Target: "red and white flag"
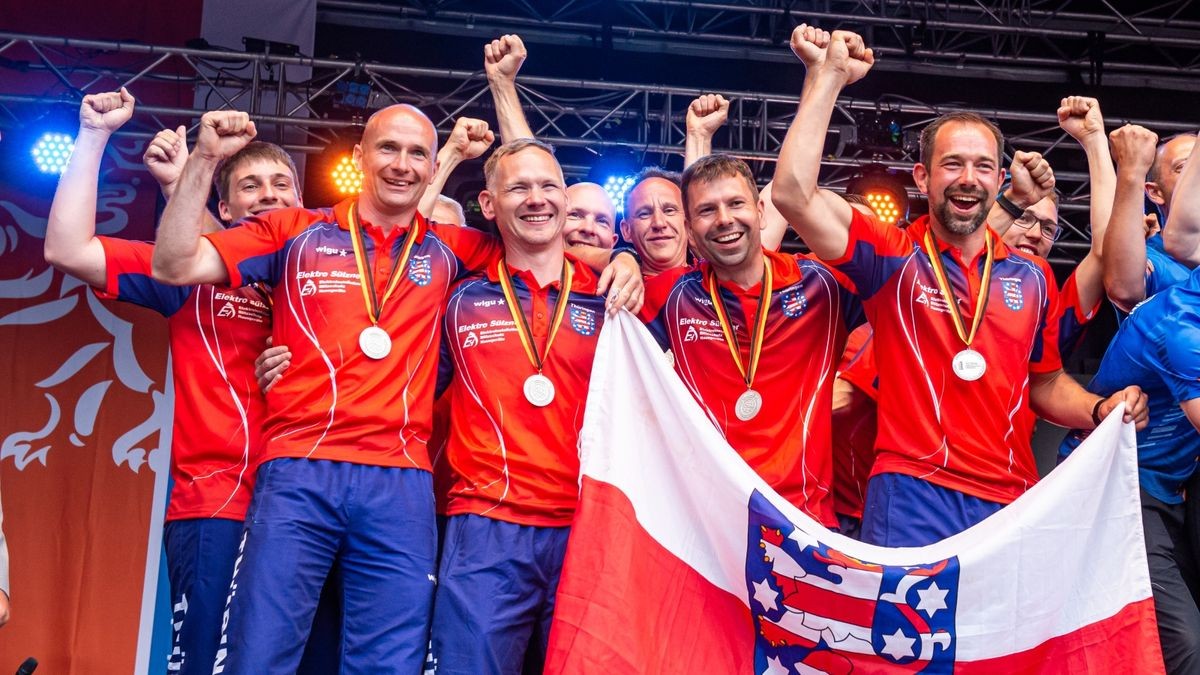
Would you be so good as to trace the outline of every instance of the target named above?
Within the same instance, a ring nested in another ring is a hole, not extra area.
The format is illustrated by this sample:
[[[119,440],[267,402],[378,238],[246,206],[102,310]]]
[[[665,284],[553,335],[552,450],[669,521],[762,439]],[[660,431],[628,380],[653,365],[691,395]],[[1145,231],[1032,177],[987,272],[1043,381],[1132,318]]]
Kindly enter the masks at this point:
[[[561,580],[547,666],[548,673],[684,673],[756,674],[883,672],[1026,672],[1152,673],[1163,671],[1140,520],[1134,429],[1114,414],[1061,466],[1012,505],[968,531],[924,548],[878,548],[832,533],[775,494],[726,443],[682,385],[645,329],[625,312],[605,324],[598,348],[580,446],[582,460],[581,497]]]

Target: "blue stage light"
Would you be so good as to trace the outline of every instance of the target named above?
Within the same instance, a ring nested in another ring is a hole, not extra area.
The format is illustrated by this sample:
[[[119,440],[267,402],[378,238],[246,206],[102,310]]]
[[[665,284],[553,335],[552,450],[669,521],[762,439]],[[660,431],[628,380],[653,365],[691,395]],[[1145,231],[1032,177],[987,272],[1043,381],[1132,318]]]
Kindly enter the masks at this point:
[[[628,192],[634,185],[634,176],[628,175],[618,176],[614,175],[610,175],[605,182],[603,187],[613,201],[618,213],[623,213],[625,197]]]
[[[74,146],[74,140],[69,134],[50,132],[45,132],[34,145],[31,154],[39,170],[44,173],[55,174],[60,174],[64,171]]]

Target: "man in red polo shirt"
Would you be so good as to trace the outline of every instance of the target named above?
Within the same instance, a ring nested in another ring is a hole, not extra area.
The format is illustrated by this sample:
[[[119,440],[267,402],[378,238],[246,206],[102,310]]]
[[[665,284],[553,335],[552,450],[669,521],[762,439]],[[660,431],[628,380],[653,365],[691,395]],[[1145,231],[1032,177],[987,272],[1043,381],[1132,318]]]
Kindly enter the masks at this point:
[[[596,275],[565,251],[562,233],[568,207],[562,172],[548,145],[525,137],[498,148],[485,166],[487,189],[479,196],[484,215],[496,222],[504,241],[504,259],[488,266],[486,274],[461,282],[446,305],[442,351],[443,376],[449,380],[450,428],[446,453],[457,480],[449,492],[446,541],[439,571],[433,622],[433,653],[438,673],[473,675],[480,673],[520,673],[524,662],[543,662],[565,548],[578,497],[578,442],[596,343],[605,315],[603,298],[596,295]]]
[[[1089,428],[1124,401],[1127,421],[1146,424],[1145,396],[1134,386],[1106,398],[1091,395],[1061,371],[1054,318],[1057,293],[1046,261],[1011,249],[983,222],[1003,179],[1000,131],[978,115],[943,115],[922,133],[921,160],[914,169],[915,183],[930,199],[930,214],[901,232],[858,214],[838,195],[817,189],[820,160],[829,119],[841,89],[867,75],[874,57],[858,35],[840,30],[831,34],[803,25],[793,32],[792,47],[813,70],[781,152],[775,177],[773,201],[815,254],[848,276],[864,304],[875,333],[876,361],[887,366],[880,369],[877,454],[863,515],[863,540],[885,546],[920,546],[968,528],[1015,499],[1038,479],[1028,438],[1014,421],[1026,405],[1056,424]]]
[[[641,314],[659,341],[672,354],[676,372],[732,446],[777,492],[826,527],[837,528],[832,493],[833,473],[830,420],[834,374],[847,335],[846,316],[859,314],[858,301],[840,287],[833,271],[804,256],[779,254],[761,247],[762,211],[754,178],[745,162],[723,154],[703,156],[686,169],[682,180],[688,239],[702,261],[693,268],[665,272],[647,282],[647,303]],[[804,365],[797,367],[798,354],[803,356]]]
[[[126,90],[86,96],[82,103],[76,145],[57,190],[47,223],[45,257],[59,271],[78,277],[104,297],[142,305],[167,317],[174,391],[174,414],[170,456],[172,485],[163,534],[173,613],[173,645],[168,668],[173,673],[210,673],[221,630],[221,619],[249,502],[253,475],[262,447],[263,398],[253,380],[254,355],[266,344],[271,324],[269,301],[259,287],[232,289],[204,285],[176,287],[151,280],[151,243],[96,235],[96,202],[101,159],[109,137],[132,117],[136,101]],[[301,203],[293,162],[281,147],[261,142],[248,145],[224,163],[216,181],[222,219],[231,220]],[[168,198],[173,193],[188,151],[181,130],[163,130],[150,142],[144,159],[148,168]],[[204,212],[207,230],[218,231],[222,226]]]

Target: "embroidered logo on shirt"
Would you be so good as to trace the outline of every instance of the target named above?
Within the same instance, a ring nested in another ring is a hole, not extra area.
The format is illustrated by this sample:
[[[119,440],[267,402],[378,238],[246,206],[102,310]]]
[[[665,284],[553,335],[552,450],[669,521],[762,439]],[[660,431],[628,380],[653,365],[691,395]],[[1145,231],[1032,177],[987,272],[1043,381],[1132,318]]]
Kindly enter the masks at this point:
[[[1005,306],[1014,311],[1022,310],[1024,304],[1024,298],[1022,290],[1022,280],[1019,278],[1001,278],[1003,295]]]
[[[408,269],[408,279],[419,286],[427,286],[432,280],[432,270],[431,259],[429,255],[424,255],[420,256],[413,256],[410,261]]]
[[[569,310],[570,325],[579,334],[585,336],[590,336],[594,334],[596,329],[596,319],[594,310],[584,307],[571,304]]]
[[[807,300],[802,289],[795,288],[787,291],[781,294],[780,299],[782,310],[785,316],[789,318],[796,318],[802,315],[807,306]]]

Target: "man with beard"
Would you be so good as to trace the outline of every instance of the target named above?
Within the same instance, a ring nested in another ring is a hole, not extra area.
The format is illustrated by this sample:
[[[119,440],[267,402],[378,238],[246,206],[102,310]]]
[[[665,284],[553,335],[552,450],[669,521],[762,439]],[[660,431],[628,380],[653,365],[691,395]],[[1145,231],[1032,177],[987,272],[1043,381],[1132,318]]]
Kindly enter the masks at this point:
[[[1061,370],[1053,312],[1058,294],[1047,262],[1011,249],[983,222],[1005,175],[1000,163],[1002,136],[993,124],[975,114],[959,113],[941,116],[922,131],[920,161],[912,172],[917,186],[930,199],[930,214],[901,231],[856,213],[840,196],[817,188],[820,160],[829,120],[841,89],[867,75],[875,58],[857,34],[840,31],[829,33],[803,25],[794,30],[791,46],[812,71],[780,154],[772,199],[814,253],[848,276],[864,305],[876,335],[876,360],[889,366],[880,370],[877,451],[863,514],[863,540],[883,546],[922,546],[967,529],[1017,498],[1038,479],[1028,436],[1017,432],[1016,416],[1025,405],[1056,424],[1091,428],[1124,401],[1126,421],[1146,422],[1145,396],[1135,386],[1103,398],[1087,392]]]

